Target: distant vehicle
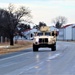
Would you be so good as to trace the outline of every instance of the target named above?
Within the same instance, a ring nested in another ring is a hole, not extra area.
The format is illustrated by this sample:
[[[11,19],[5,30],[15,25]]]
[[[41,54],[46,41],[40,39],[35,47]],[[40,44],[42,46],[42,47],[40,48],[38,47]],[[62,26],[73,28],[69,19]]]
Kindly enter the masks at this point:
[[[39,50],[38,49],[38,48],[43,47],[47,47],[51,48],[51,51],[56,51],[56,42],[57,32],[55,31],[51,31],[49,30],[50,28],[46,26],[42,26],[44,27],[41,27],[39,32],[35,33],[35,35],[33,41],[33,50],[34,52]]]

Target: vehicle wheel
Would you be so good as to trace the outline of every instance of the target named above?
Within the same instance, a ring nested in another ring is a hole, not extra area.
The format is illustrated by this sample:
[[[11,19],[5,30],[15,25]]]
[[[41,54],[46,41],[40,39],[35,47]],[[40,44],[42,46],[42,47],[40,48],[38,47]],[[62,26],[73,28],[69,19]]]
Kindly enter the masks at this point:
[[[51,49],[51,51],[56,51],[56,44],[54,44]]]
[[[56,47],[52,47],[51,50],[52,51],[56,51]]]
[[[38,45],[33,44],[33,51],[36,52],[38,51]]]

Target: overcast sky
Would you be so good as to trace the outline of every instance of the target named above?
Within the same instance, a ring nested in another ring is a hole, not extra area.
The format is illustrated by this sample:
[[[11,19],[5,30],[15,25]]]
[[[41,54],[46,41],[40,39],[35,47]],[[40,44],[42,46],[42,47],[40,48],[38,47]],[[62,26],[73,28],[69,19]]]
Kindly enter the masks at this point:
[[[67,24],[71,23],[75,23],[75,0],[0,0],[0,7],[4,8],[5,6],[6,8],[8,4],[11,3],[19,5],[25,5],[27,8],[28,6],[31,11],[32,17],[33,15],[32,21],[36,24],[40,23],[39,22],[39,21],[43,21],[44,22],[48,25],[52,25],[52,20],[57,17],[60,16],[64,16],[68,19]]]

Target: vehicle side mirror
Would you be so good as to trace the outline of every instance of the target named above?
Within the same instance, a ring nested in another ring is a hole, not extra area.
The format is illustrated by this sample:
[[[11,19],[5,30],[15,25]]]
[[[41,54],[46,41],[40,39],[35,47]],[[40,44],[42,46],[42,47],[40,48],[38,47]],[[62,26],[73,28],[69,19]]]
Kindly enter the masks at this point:
[[[52,36],[57,37],[58,33],[57,35],[57,31],[52,31]]]

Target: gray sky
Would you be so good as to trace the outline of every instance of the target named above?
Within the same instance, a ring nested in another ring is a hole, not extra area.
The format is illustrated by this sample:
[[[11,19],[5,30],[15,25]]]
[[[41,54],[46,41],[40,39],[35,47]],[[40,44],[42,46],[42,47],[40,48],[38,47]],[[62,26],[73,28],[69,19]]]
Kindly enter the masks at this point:
[[[71,23],[75,23],[75,0],[0,0],[0,7],[5,8],[3,7],[7,7],[9,3],[12,3],[18,5],[25,5],[27,8],[28,6],[31,11],[32,17],[33,15],[32,21],[37,24],[40,22],[38,21],[43,21],[44,22],[48,25],[52,25],[52,20],[57,17],[60,16],[64,16],[68,19],[67,24]]]

